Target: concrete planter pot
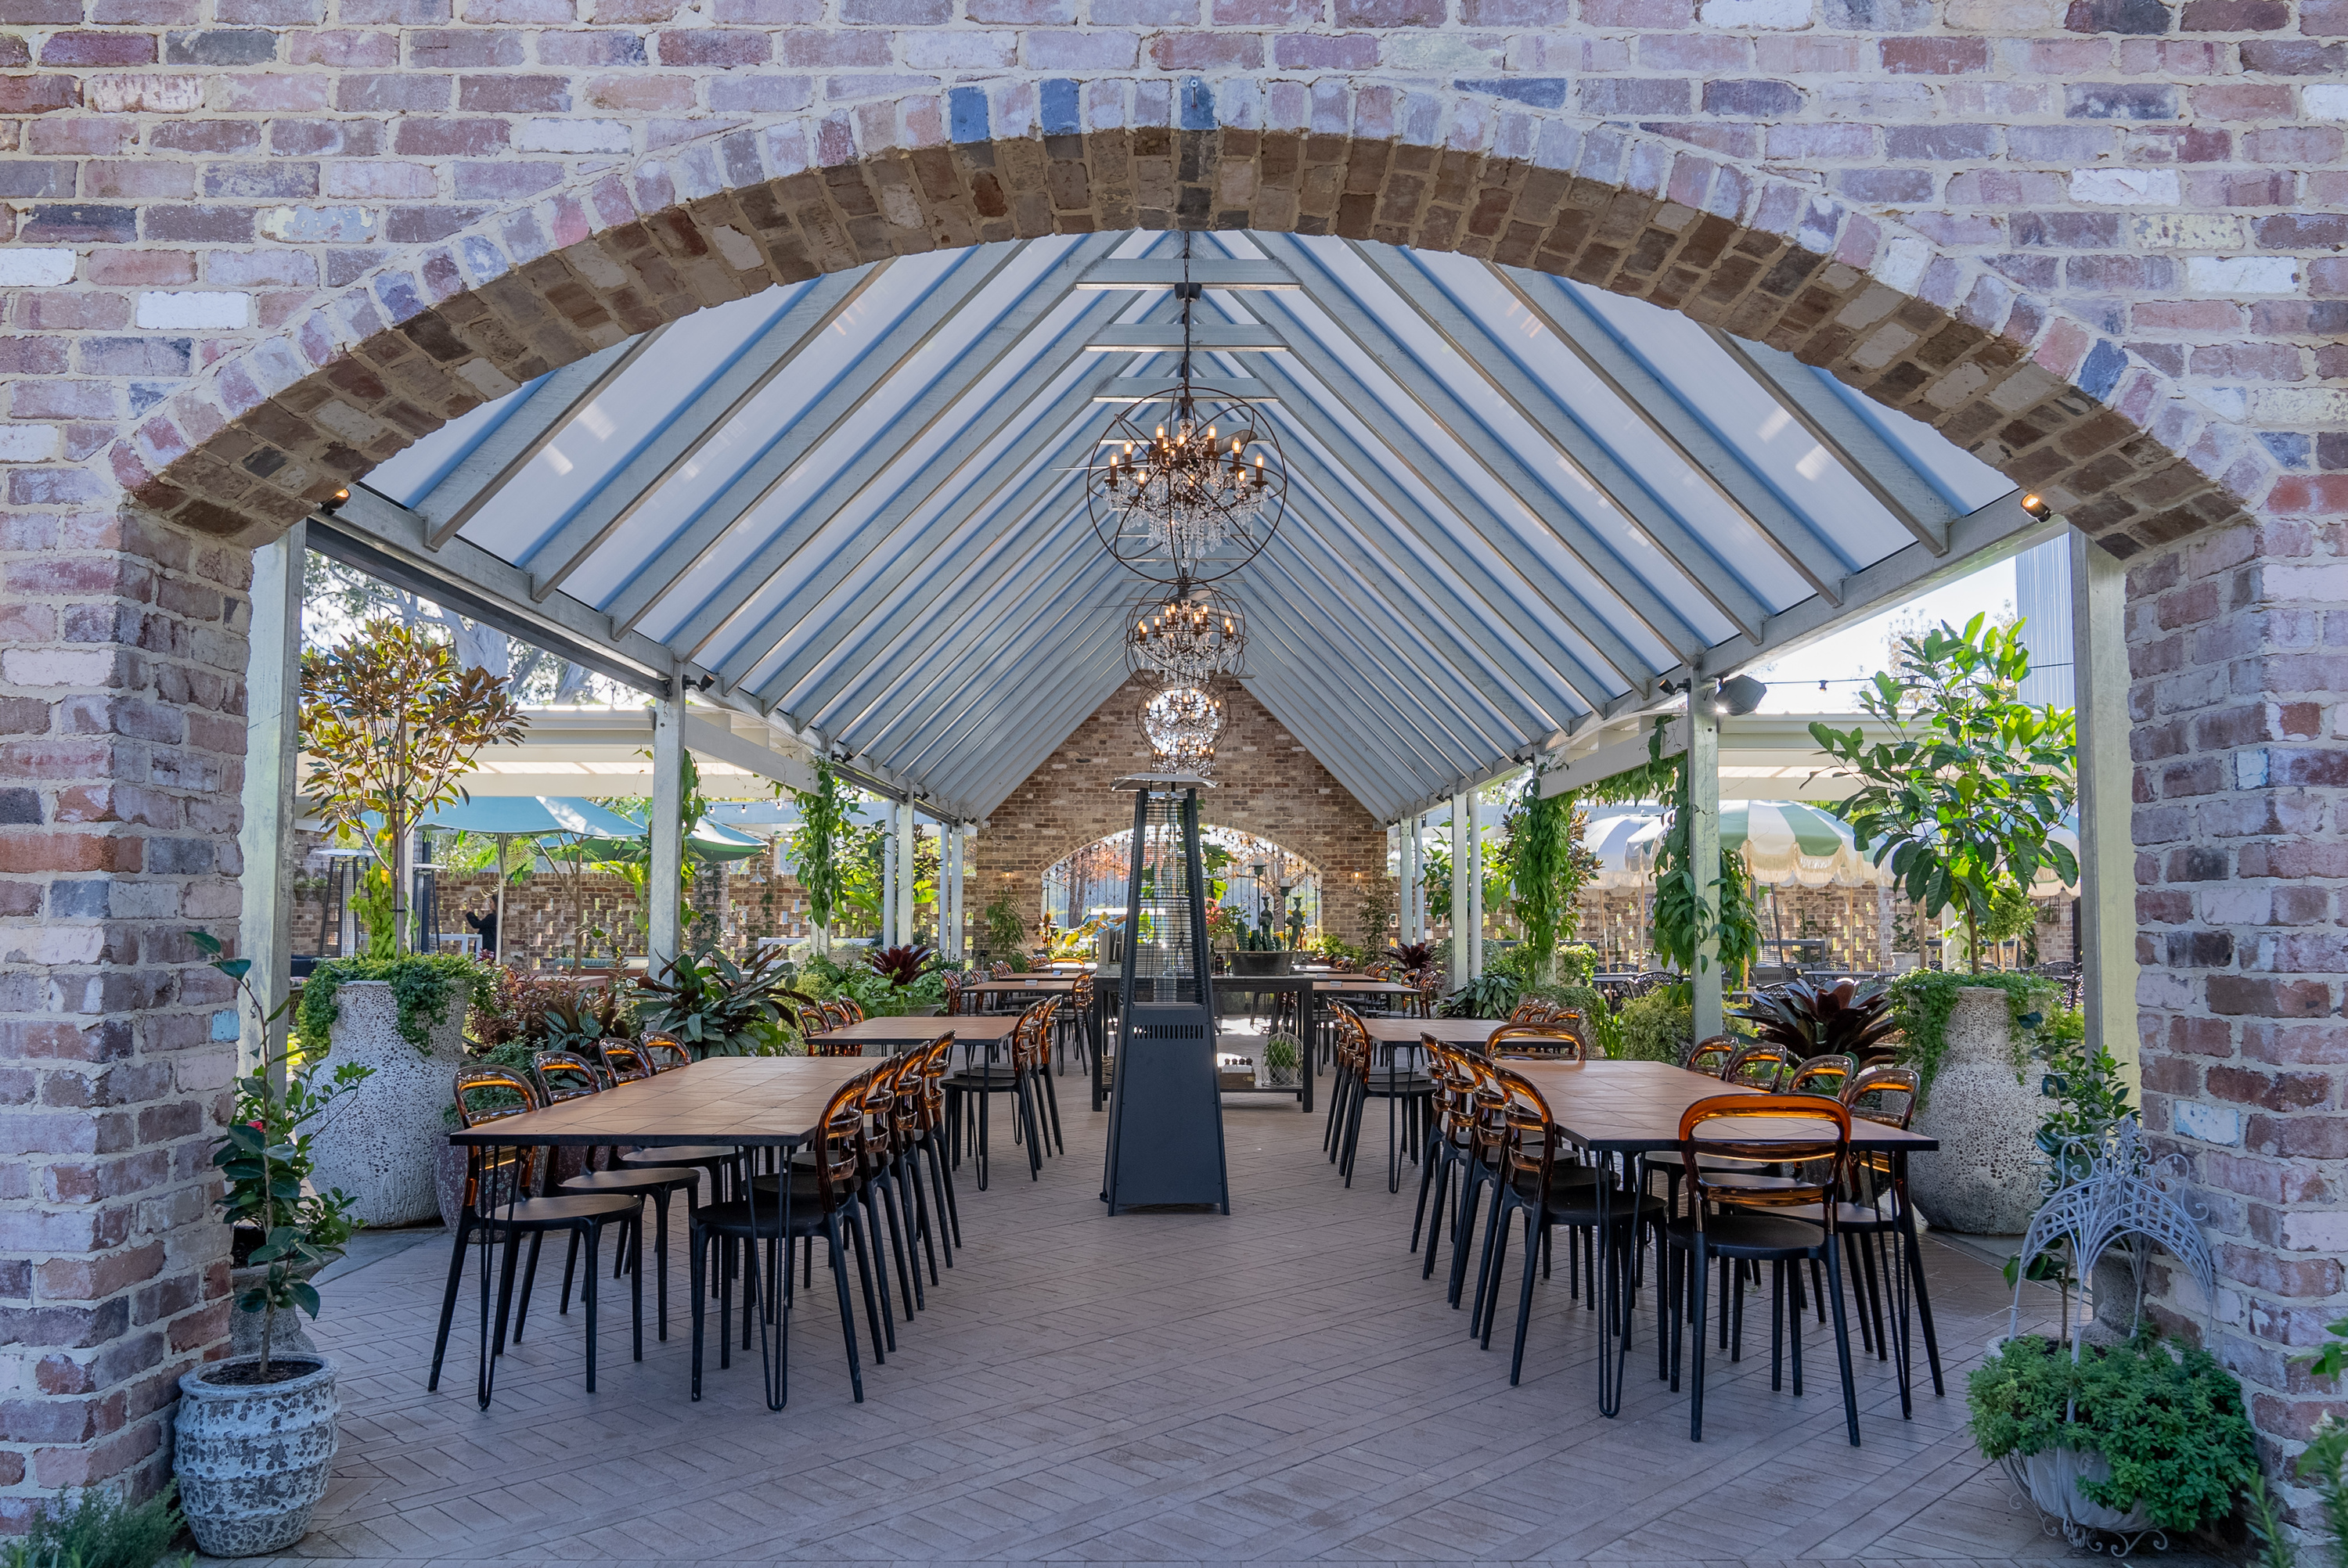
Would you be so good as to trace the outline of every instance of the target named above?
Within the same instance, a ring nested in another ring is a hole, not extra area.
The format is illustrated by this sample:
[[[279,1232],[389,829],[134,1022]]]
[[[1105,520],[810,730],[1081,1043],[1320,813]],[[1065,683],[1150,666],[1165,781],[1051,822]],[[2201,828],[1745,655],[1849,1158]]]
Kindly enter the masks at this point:
[[[2046,1161],[2034,1139],[2048,1108],[2034,1082],[2018,1081],[2013,1061],[2008,998],[2002,989],[1961,988],[1947,1025],[1945,1054],[1913,1129],[1940,1142],[1938,1153],[1916,1154],[1910,1161],[1910,1193],[1916,1206],[1934,1226],[1962,1234],[2008,1235],[2023,1233],[2042,1201],[2041,1179]]]
[[[207,1365],[180,1378],[174,1453],[180,1505],[201,1552],[208,1557],[234,1558],[280,1552],[301,1539],[327,1488],[330,1465],[336,1450],[338,1406],[334,1363],[322,1356],[299,1358],[312,1369],[286,1381],[248,1385],[213,1382],[230,1368],[255,1365],[256,1358],[237,1358]]]
[[[448,1129],[442,1112],[450,1102],[452,1076],[462,1058],[463,1005],[452,1002],[448,1020],[431,1031],[429,1053],[420,1052],[399,1034],[392,989],[388,981],[345,981],[336,989],[337,1016],[330,1036],[329,1067],[351,1061],[375,1069],[346,1105],[330,1116],[314,1136],[313,1184],[319,1192],[339,1189],[355,1197],[354,1216],[362,1226],[385,1227],[427,1221],[440,1214],[435,1168]]]

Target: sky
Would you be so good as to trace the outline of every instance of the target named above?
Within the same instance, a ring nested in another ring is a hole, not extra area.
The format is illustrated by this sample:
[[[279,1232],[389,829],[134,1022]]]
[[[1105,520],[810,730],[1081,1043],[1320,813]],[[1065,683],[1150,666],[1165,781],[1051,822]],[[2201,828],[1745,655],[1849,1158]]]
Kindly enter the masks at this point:
[[[1887,666],[1887,641],[1895,621],[1926,620],[1928,624],[1944,620],[1960,627],[1976,612],[2012,613],[2016,597],[2014,562],[2009,558],[1981,571],[1824,639],[1766,665],[1753,665],[1745,671],[1771,685],[1759,712],[1855,712],[1857,684]],[[1825,692],[1818,687],[1821,679],[1829,682]]]

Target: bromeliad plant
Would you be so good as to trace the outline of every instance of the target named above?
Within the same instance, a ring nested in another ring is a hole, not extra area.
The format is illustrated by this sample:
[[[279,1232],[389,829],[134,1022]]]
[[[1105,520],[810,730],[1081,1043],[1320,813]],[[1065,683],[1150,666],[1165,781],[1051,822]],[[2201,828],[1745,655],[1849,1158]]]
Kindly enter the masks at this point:
[[[355,1227],[347,1211],[353,1200],[337,1190],[322,1195],[302,1192],[314,1163],[310,1146],[313,1125],[357,1088],[374,1070],[354,1063],[338,1064],[322,1085],[314,1081],[320,1059],[276,1051],[265,1043],[258,1071],[236,1079],[236,1111],[212,1159],[227,1180],[220,1208],[231,1225],[258,1238],[242,1262],[266,1269],[262,1281],[237,1299],[237,1309],[263,1313],[258,1378],[270,1382],[271,1340],[277,1311],[298,1308],[315,1317],[321,1302],[317,1290],[295,1271],[313,1271],[341,1254]],[[287,1004],[267,1009],[248,979],[252,959],[225,958],[219,939],[199,930],[187,935],[236,989],[241,999],[259,1021],[261,1038],[269,1042]]]
[[[1787,1049],[1803,1060],[1829,1055],[1849,1055],[1864,1067],[1872,1060],[1889,1060],[1893,1050],[1885,1041],[1898,1031],[1898,1021],[1891,1013],[1888,989],[1880,982],[1861,986],[1856,979],[1847,979],[1824,988],[1800,979],[1753,993],[1744,1006],[1731,1009],[1731,1015],[1751,1023],[1757,1040]]]
[[[902,989],[913,985],[924,973],[934,955],[927,947],[917,943],[869,949],[865,961],[894,988]]]
[[[634,982],[640,997],[633,1009],[635,1022],[644,1030],[668,1033],[700,1056],[780,1055],[788,1040],[785,1003],[802,1004],[814,999],[787,985],[781,971],[782,949],[769,947],[747,964],[738,964],[705,938],[662,967],[659,977],[643,977]]]

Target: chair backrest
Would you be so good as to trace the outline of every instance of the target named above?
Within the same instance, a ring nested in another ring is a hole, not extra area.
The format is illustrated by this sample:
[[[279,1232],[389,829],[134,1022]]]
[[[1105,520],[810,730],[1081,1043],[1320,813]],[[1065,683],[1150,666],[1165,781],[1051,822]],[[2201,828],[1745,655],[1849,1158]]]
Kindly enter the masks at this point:
[[[1736,1050],[1735,1042],[1728,1036],[1713,1036],[1693,1045],[1682,1064],[1686,1070],[1715,1077],[1719,1077]]]
[[[847,1023],[852,1024],[864,1021],[868,1016],[861,1005],[852,997],[844,996],[837,999]]]
[[[600,1093],[603,1088],[602,1075],[594,1064],[574,1052],[554,1050],[541,1050],[532,1054],[532,1068],[541,1086],[544,1102],[551,1105]]]
[[[650,1061],[640,1047],[633,1041],[614,1039],[598,1040],[597,1049],[602,1066],[615,1082],[632,1082],[644,1081],[654,1076]]]
[[[902,1066],[896,1061],[889,1061],[862,1075],[864,1089],[860,1103],[863,1118],[859,1156],[864,1174],[870,1176],[884,1169],[892,1160],[896,1133],[896,1083]]]
[[[1854,1058],[1845,1054],[1829,1054],[1812,1058],[1794,1064],[1785,1077],[1784,1091],[1790,1094],[1809,1094],[1839,1097],[1843,1087],[1857,1070]]]
[[[689,1050],[680,1041],[666,1034],[655,1032],[645,1035],[640,1042],[640,1048],[652,1072],[655,1075],[691,1066],[694,1060]]]
[[[1014,966],[1008,962],[998,961],[992,964],[989,971],[991,979],[997,980],[1008,979],[1016,971]]]
[[[812,1152],[819,1202],[827,1214],[839,1207],[854,1189],[860,1169],[866,1145],[864,1099],[870,1073],[860,1073],[841,1085],[828,1102]]]
[[[1503,1067],[1493,1068],[1494,1080],[1507,1099],[1500,1112],[1501,1174],[1521,1195],[1538,1202],[1548,1190],[1559,1140],[1549,1107],[1535,1084],[1520,1075]]]
[[[810,1003],[795,1009],[795,1021],[803,1040],[811,1047],[816,1037],[825,1033],[831,1026],[822,1008],[819,1005]]]
[[[1782,1047],[1757,1042],[1735,1051],[1721,1071],[1721,1081],[1773,1091],[1790,1069],[1791,1061],[1787,1052]]]
[[[1833,1195],[1838,1193],[1849,1155],[1850,1115],[1840,1102],[1810,1095],[1709,1095],[1685,1109],[1678,1131],[1685,1173],[1691,1184],[1692,1204],[1700,1229],[1706,1204],[1729,1199],[1745,1207],[1774,1207],[1824,1204],[1827,1232],[1833,1231]],[[1770,1164],[1796,1174],[1754,1182],[1750,1165]],[[1718,1164],[1723,1161],[1744,1163],[1742,1166]]]
[[[1584,1061],[1583,1041],[1550,1022],[1505,1023],[1495,1028],[1486,1040],[1485,1054],[1496,1059],[1505,1056],[1538,1060]]]
[[[520,1071],[493,1065],[461,1068],[453,1076],[452,1095],[461,1126],[469,1129],[539,1109],[542,1102],[537,1086]],[[486,1214],[512,1197],[534,1194],[542,1147],[526,1144],[474,1147],[469,1159],[465,1204],[475,1212]]]
[[[1013,1066],[1015,1071],[1040,1071],[1050,1063],[1051,1024],[1059,1002],[1058,997],[1047,997],[1027,1006],[1014,1023],[1011,1037]]]
[[[964,1009],[963,980],[960,971],[944,971],[942,979],[943,995],[943,1011],[946,1016],[960,1015]]]
[[[1095,998],[1095,977],[1091,971],[1083,971],[1076,976],[1070,995],[1071,1006],[1076,1012],[1082,1013],[1090,1010]]]
[[[1510,1096],[1492,1064],[1463,1054],[1462,1061],[1470,1079],[1468,1096],[1470,1153],[1481,1163],[1497,1170],[1503,1157],[1508,1135],[1507,1112]]]
[[[1506,1021],[1512,1025],[1535,1024],[1547,1021],[1550,1016],[1550,1004],[1541,999],[1527,998],[1518,1002]]]
[[[820,1010],[825,1022],[825,1031],[846,1027],[851,1020],[842,1001],[835,1000],[822,1004]]]
[[[951,1073],[954,1036],[948,1031],[910,1056],[917,1062],[922,1132],[929,1133],[942,1132],[945,1126],[944,1081]]]
[[[1910,1126],[1921,1091],[1921,1076],[1916,1070],[1906,1066],[1880,1065],[1866,1068],[1849,1076],[1842,1086],[1840,1098],[1853,1117],[1906,1129]]]

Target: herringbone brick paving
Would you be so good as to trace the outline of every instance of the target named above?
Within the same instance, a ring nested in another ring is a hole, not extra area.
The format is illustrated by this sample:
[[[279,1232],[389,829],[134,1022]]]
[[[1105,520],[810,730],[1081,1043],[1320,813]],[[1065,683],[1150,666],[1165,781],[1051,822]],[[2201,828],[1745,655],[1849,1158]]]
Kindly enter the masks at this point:
[[[851,1403],[833,1309],[821,1283],[797,1316],[790,1406],[766,1411],[754,1358],[708,1371],[702,1403],[686,1399],[689,1309],[679,1247],[669,1340],[628,1361],[622,1291],[604,1282],[607,1333],[599,1393],[582,1392],[579,1314],[553,1315],[554,1284],[541,1281],[541,1317],[502,1368],[491,1410],[475,1409],[469,1294],[439,1392],[423,1388],[447,1255],[438,1236],[338,1274],[316,1337],[343,1366],[343,1440],[332,1490],[295,1558],[392,1564],[466,1563],[657,1564],[779,1561],[1447,1561],[1767,1565],[2036,1563],[2071,1556],[1973,1450],[1963,1429],[1962,1375],[2003,1323],[2008,1296],[1993,1268],[1927,1240],[1951,1390],[1902,1423],[1889,1366],[1860,1363],[1863,1449],[1844,1443],[1828,1337],[1813,1332],[1807,1396],[1768,1390],[1765,1299],[1747,1332],[1761,1354],[1711,1367],[1704,1443],[1687,1442],[1685,1401],[1653,1378],[1652,1315],[1642,1317],[1624,1413],[1610,1421],[1595,1412],[1595,1328],[1559,1276],[1539,1288],[1524,1383],[1509,1389],[1503,1349],[1482,1354],[1406,1252],[1414,1189],[1390,1196],[1374,1170],[1384,1128],[1367,1130],[1361,1176],[1344,1191],[1316,1147],[1321,1120],[1260,1100],[1226,1112],[1233,1214],[1103,1216],[1097,1200],[1104,1118],[1087,1113],[1074,1075],[1063,1081],[1068,1153],[1031,1184],[1016,1151],[999,1146],[994,1185],[982,1195],[963,1173],[963,1250],[883,1368],[866,1368],[867,1403]],[[2028,1307],[2044,1317],[2054,1300],[2033,1287]]]

